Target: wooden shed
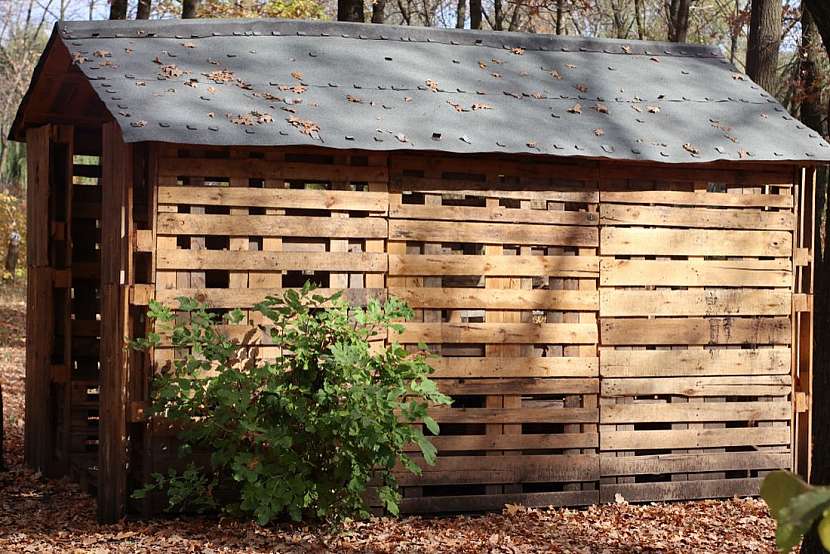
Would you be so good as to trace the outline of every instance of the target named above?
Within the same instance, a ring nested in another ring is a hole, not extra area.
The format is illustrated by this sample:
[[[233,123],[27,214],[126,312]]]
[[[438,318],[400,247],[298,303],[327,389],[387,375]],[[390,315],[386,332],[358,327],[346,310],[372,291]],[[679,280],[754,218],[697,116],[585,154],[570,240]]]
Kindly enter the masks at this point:
[[[153,510],[129,499],[130,491],[175,461],[175,436],[144,414],[154,373],[164,371],[175,352],[160,347],[149,355],[125,351],[125,339],[145,335],[147,302],[192,295],[218,309],[241,308],[309,280],[358,302],[394,294],[416,307],[416,318],[396,340],[406,344],[426,343],[439,355],[435,377],[455,403],[434,413],[442,428],[439,462],[420,477],[402,476],[405,513],[495,510],[504,504],[577,505],[613,501],[618,493],[630,501],[687,499],[756,494],[764,472],[777,468],[807,469],[810,391],[814,165],[830,159],[829,145],[794,120],[779,103],[706,46],[320,22],[195,20],[67,23],[56,26],[10,134],[28,145],[28,272],[26,462],[49,476],[74,475],[97,493],[100,518],[112,522],[129,510]]]

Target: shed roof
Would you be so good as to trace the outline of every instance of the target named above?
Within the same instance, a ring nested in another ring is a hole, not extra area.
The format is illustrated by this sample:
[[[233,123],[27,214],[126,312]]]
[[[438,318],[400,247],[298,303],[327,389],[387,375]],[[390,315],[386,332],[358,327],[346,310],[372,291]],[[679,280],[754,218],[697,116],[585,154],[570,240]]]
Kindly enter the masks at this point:
[[[722,160],[787,161],[830,161],[830,145],[789,115],[777,101],[727,62],[716,47],[697,45],[362,24],[258,19],[226,20],[69,22],[56,25],[52,40],[60,40],[122,130],[126,142],[156,141],[216,145],[309,145],[376,150],[425,150],[464,153],[534,153],[568,156],[685,163]],[[23,136],[26,96],[11,132],[15,138]]]

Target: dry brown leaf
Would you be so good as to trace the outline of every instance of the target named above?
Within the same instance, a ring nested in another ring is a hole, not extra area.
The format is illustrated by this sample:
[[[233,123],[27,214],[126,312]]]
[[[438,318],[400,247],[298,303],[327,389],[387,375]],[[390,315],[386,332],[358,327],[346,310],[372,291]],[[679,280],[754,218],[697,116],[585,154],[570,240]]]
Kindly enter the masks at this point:
[[[487,65],[484,61],[479,60],[478,64],[480,68],[480,69],[484,69],[488,66]]]
[[[439,86],[437,82],[431,79],[427,79],[425,82],[426,86],[433,92],[438,92],[439,88]]]
[[[111,56],[111,52],[106,50],[100,49],[102,50],[97,50],[93,52],[93,56],[101,58],[109,57]]]
[[[571,63],[565,65],[565,67],[569,69],[575,69],[577,66],[574,64],[569,64]]]
[[[489,110],[493,109],[493,107],[489,105],[482,103],[473,103],[471,107],[472,111],[483,110]]]
[[[594,128],[594,134],[597,136],[603,136],[605,133],[604,129],[600,128],[596,128],[595,130]]]
[[[661,110],[660,106],[656,105],[648,105],[646,110],[650,113],[654,114],[655,113],[659,113]]]
[[[559,71],[555,69],[549,72],[552,77],[557,80],[562,80],[563,78]]]
[[[525,53],[525,49],[523,48],[517,47],[511,49],[511,52],[516,55],[522,55]]]
[[[580,84],[575,85],[575,87],[579,92],[583,93],[587,93],[589,89],[587,84],[583,83],[578,83]]]
[[[346,98],[348,102],[353,103],[360,103],[360,104],[364,103],[364,100],[358,97],[351,95],[347,95]]]
[[[593,109],[599,113],[607,114],[609,111],[608,107],[605,103],[599,102],[591,109]]]
[[[185,42],[181,43],[181,46],[188,49],[195,49],[196,47],[195,43],[188,41],[189,42]]]
[[[303,79],[304,75],[302,72],[298,71],[295,71],[291,72],[291,77],[299,81]]]
[[[310,136],[313,138],[318,135],[320,128],[319,124],[313,121],[301,119],[295,116],[291,116],[286,119],[290,124],[300,131],[300,133]]]
[[[691,154],[691,155],[696,156],[699,154],[699,149],[690,143],[686,143],[682,145],[684,149],[685,150]]]
[[[577,103],[571,107],[567,110],[569,113],[580,114],[582,113],[582,109],[581,104]]]

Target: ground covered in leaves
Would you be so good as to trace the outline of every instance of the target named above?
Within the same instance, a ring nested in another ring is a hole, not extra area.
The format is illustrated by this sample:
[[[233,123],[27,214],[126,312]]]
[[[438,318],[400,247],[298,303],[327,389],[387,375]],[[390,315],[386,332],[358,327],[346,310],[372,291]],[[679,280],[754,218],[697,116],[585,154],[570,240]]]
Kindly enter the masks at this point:
[[[248,552],[390,552],[517,553],[534,552],[601,553],[657,552],[664,553],[705,553],[774,552],[774,525],[762,501],[751,499],[644,505],[617,504],[579,509],[528,509],[509,505],[502,514],[432,518],[375,518],[367,522],[349,522],[338,531],[290,525],[262,528],[253,524],[209,518],[186,518],[131,521],[106,526],[95,523],[95,502],[67,480],[48,480],[22,467],[23,396],[23,302],[4,299],[0,293],[0,375],[5,403],[6,455],[9,471],[0,472],[0,552],[197,552],[201,553]]]

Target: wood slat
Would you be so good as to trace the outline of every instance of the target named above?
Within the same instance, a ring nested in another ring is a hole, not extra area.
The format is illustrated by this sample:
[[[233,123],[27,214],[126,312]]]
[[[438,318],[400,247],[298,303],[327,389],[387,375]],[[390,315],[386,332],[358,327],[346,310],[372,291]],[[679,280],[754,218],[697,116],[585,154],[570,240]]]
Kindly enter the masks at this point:
[[[600,323],[602,345],[734,345],[788,345],[792,340],[790,319],[785,317],[765,318],[671,318],[650,319],[638,318],[601,318]]]
[[[723,209],[698,207],[650,206],[610,204],[600,204],[600,225],[627,225],[698,228],[776,230],[794,230],[795,215],[790,211],[765,211],[754,209]]]
[[[792,378],[788,375],[778,375],[746,376],[734,376],[688,377],[602,379],[602,396],[609,397],[664,395],[674,395],[692,397],[719,396],[785,396],[791,392]]]
[[[617,494],[621,495],[625,500],[631,502],[662,501],[705,499],[714,498],[729,498],[737,496],[758,496],[760,489],[760,485],[764,478],[743,478],[739,479],[714,479],[647,483],[627,483],[600,485],[600,501],[604,503],[614,502]]]
[[[441,407],[429,409],[429,414],[439,423],[571,423],[590,423],[599,421],[599,410],[591,408],[530,408],[526,407],[516,408],[452,408]]]
[[[603,190],[600,194],[602,203],[652,204],[682,206],[736,207],[745,208],[762,208],[766,207],[793,208],[793,197],[789,195],[761,194],[756,193],[746,194],[740,194],[705,192],[691,192],[656,190],[611,191]]]
[[[163,235],[259,236],[268,237],[307,237],[330,238],[387,238],[387,224],[384,219],[374,218],[333,219],[329,217],[286,216],[274,215],[228,215],[160,213],[157,219],[157,233]]]
[[[786,427],[749,427],[751,428],[689,429],[655,430],[621,431],[607,430],[601,434],[601,449],[605,451],[663,449],[679,449],[712,448],[742,446],[755,446],[790,445],[790,429]]]
[[[458,276],[473,275],[515,277],[546,276],[595,278],[599,272],[599,258],[595,256],[527,256],[478,255],[389,255],[389,274],[395,276]]]
[[[749,421],[788,421],[792,415],[791,403],[782,401],[778,402],[662,403],[615,404],[603,406],[600,419],[603,424],[636,423],[706,422]]]
[[[595,379],[563,378],[494,378],[492,379],[475,379],[439,380],[438,384],[441,391],[449,395],[549,395],[572,394],[595,394],[599,392],[599,380]]]
[[[443,308],[492,309],[594,311],[599,308],[599,293],[595,291],[545,290],[450,288],[395,288],[389,288],[389,295],[402,299],[415,308]]]
[[[268,295],[280,298],[289,290],[299,291],[299,288],[258,288],[236,289],[204,288],[192,288],[188,289],[156,289],[156,300],[167,305],[177,305],[176,300],[181,297],[193,298],[213,308],[250,308],[255,304],[264,300]],[[348,289],[315,289],[313,294],[328,297],[340,291],[341,298],[352,305],[364,305],[372,298],[383,301],[386,297],[386,290],[377,288],[365,289],[352,288]]]
[[[434,378],[485,378],[489,377],[512,378],[537,377],[590,377],[598,375],[598,359],[587,357],[538,357],[534,358],[524,357],[493,358],[481,357],[462,357],[456,358],[442,357],[428,359],[429,365],[435,369]]]
[[[748,256],[790,257],[792,250],[792,233],[784,231],[754,231],[732,230],[694,229],[685,230],[658,228],[637,228],[603,227],[600,232],[600,249],[602,255],[719,256]]]
[[[364,192],[268,188],[251,188],[195,186],[158,186],[158,203],[164,205],[187,205],[272,208],[277,209],[318,209],[353,211],[364,211],[376,213],[386,213],[388,208],[388,195],[384,192]]]
[[[744,470],[778,469],[788,467],[791,459],[789,452],[729,452],[727,453],[706,453],[668,454],[637,456],[603,456],[600,463],[603,476],[704,472]]]
[[[793,279],[791,270],[792,262],[788,259],[762,260],[675,260],[668,261],[646,260],[618,260],[602,257],[600,264],[600,285],[605,286],[699,286],[747,287],[791,287]]]
[[[430,437],[430,442],[441,452],[476,451],[507,451],[554,450],[584,448],[596,448],[599,443],[599,435],[595,433],[586,432],[582,433],[538,434],[476,435],[443,435],[436,437]],[[417,452],[421,449],[415,444],[404,447],[407,452]]]
[[[273,161],[259,158],[202,158],[160,157],[158,165],[158,174],[162,177],[177,177],[230,178],[271,179],[325,181],[347,181],[360,182],[389,180],[387,166],[356,166],[337,164],[297,163],[293,162],[275,163]]]
[[[500,223],[479,223],[407,220],[389,220],[389,240],[405,240],[416,241],[491,244],[549,245],[574,246],[597,246],[598,234],[597,229],[592,227],[535,225]]]
[[[715,375],[721,376],[732,375],[781,375],[790,373],[791,350],[786,348],[740,349],[658,350],[619,350],[605,347],[600,349],[599,361],[601,374],[605,377],[657,377]]]
[[[595,213],[580,211],[550,210],[544,209],[522,209],[498,207],[438,206],[415,204],[397,204],[390,206],[389,213],[390,218],[425,220],[445,220],[452,221],[537,224],[558,225],[575,225],[596,226],[599,220]],[[475,195],[480,197],[481,193]]]
[[[161,270],[207,270],[266,271],[287,270],[358,272],[384,272],[387,268],[387,256],[381,253],[342,253],[335,256],[330,253],[296,253],[257,251],[182,250],[158,250],[157,255],[157,268]]]
[[[787,290],[717,289],[671,290],[622,290],[604,288],[600,295],[600,316],[607,317],[654,316],[743,316],[766,315],[788,315],[792,308],[792,294]]]
[[[530,507],[567,506],[591,505],[598,502],[599,492],[595,490],[573,491],[476,495],[419,497],[403,498],[400,503],[400,512],[409,514],[426,513],[459,512],[468,512],[492,510],[501,510],[507,504],[518,504]]]
[[[553,323],[536,324],[514,323],[455,323],[451,322],[431,323],[420,323],[410,322],[405,324],[405,330],[401,333],[390,331],[390,337],[401,343],[482,343],[501,344],[506,343],[529,344],[537,343],[574,344],[585,344],[597,342],[597,330],[595,325],[589,324]]]

